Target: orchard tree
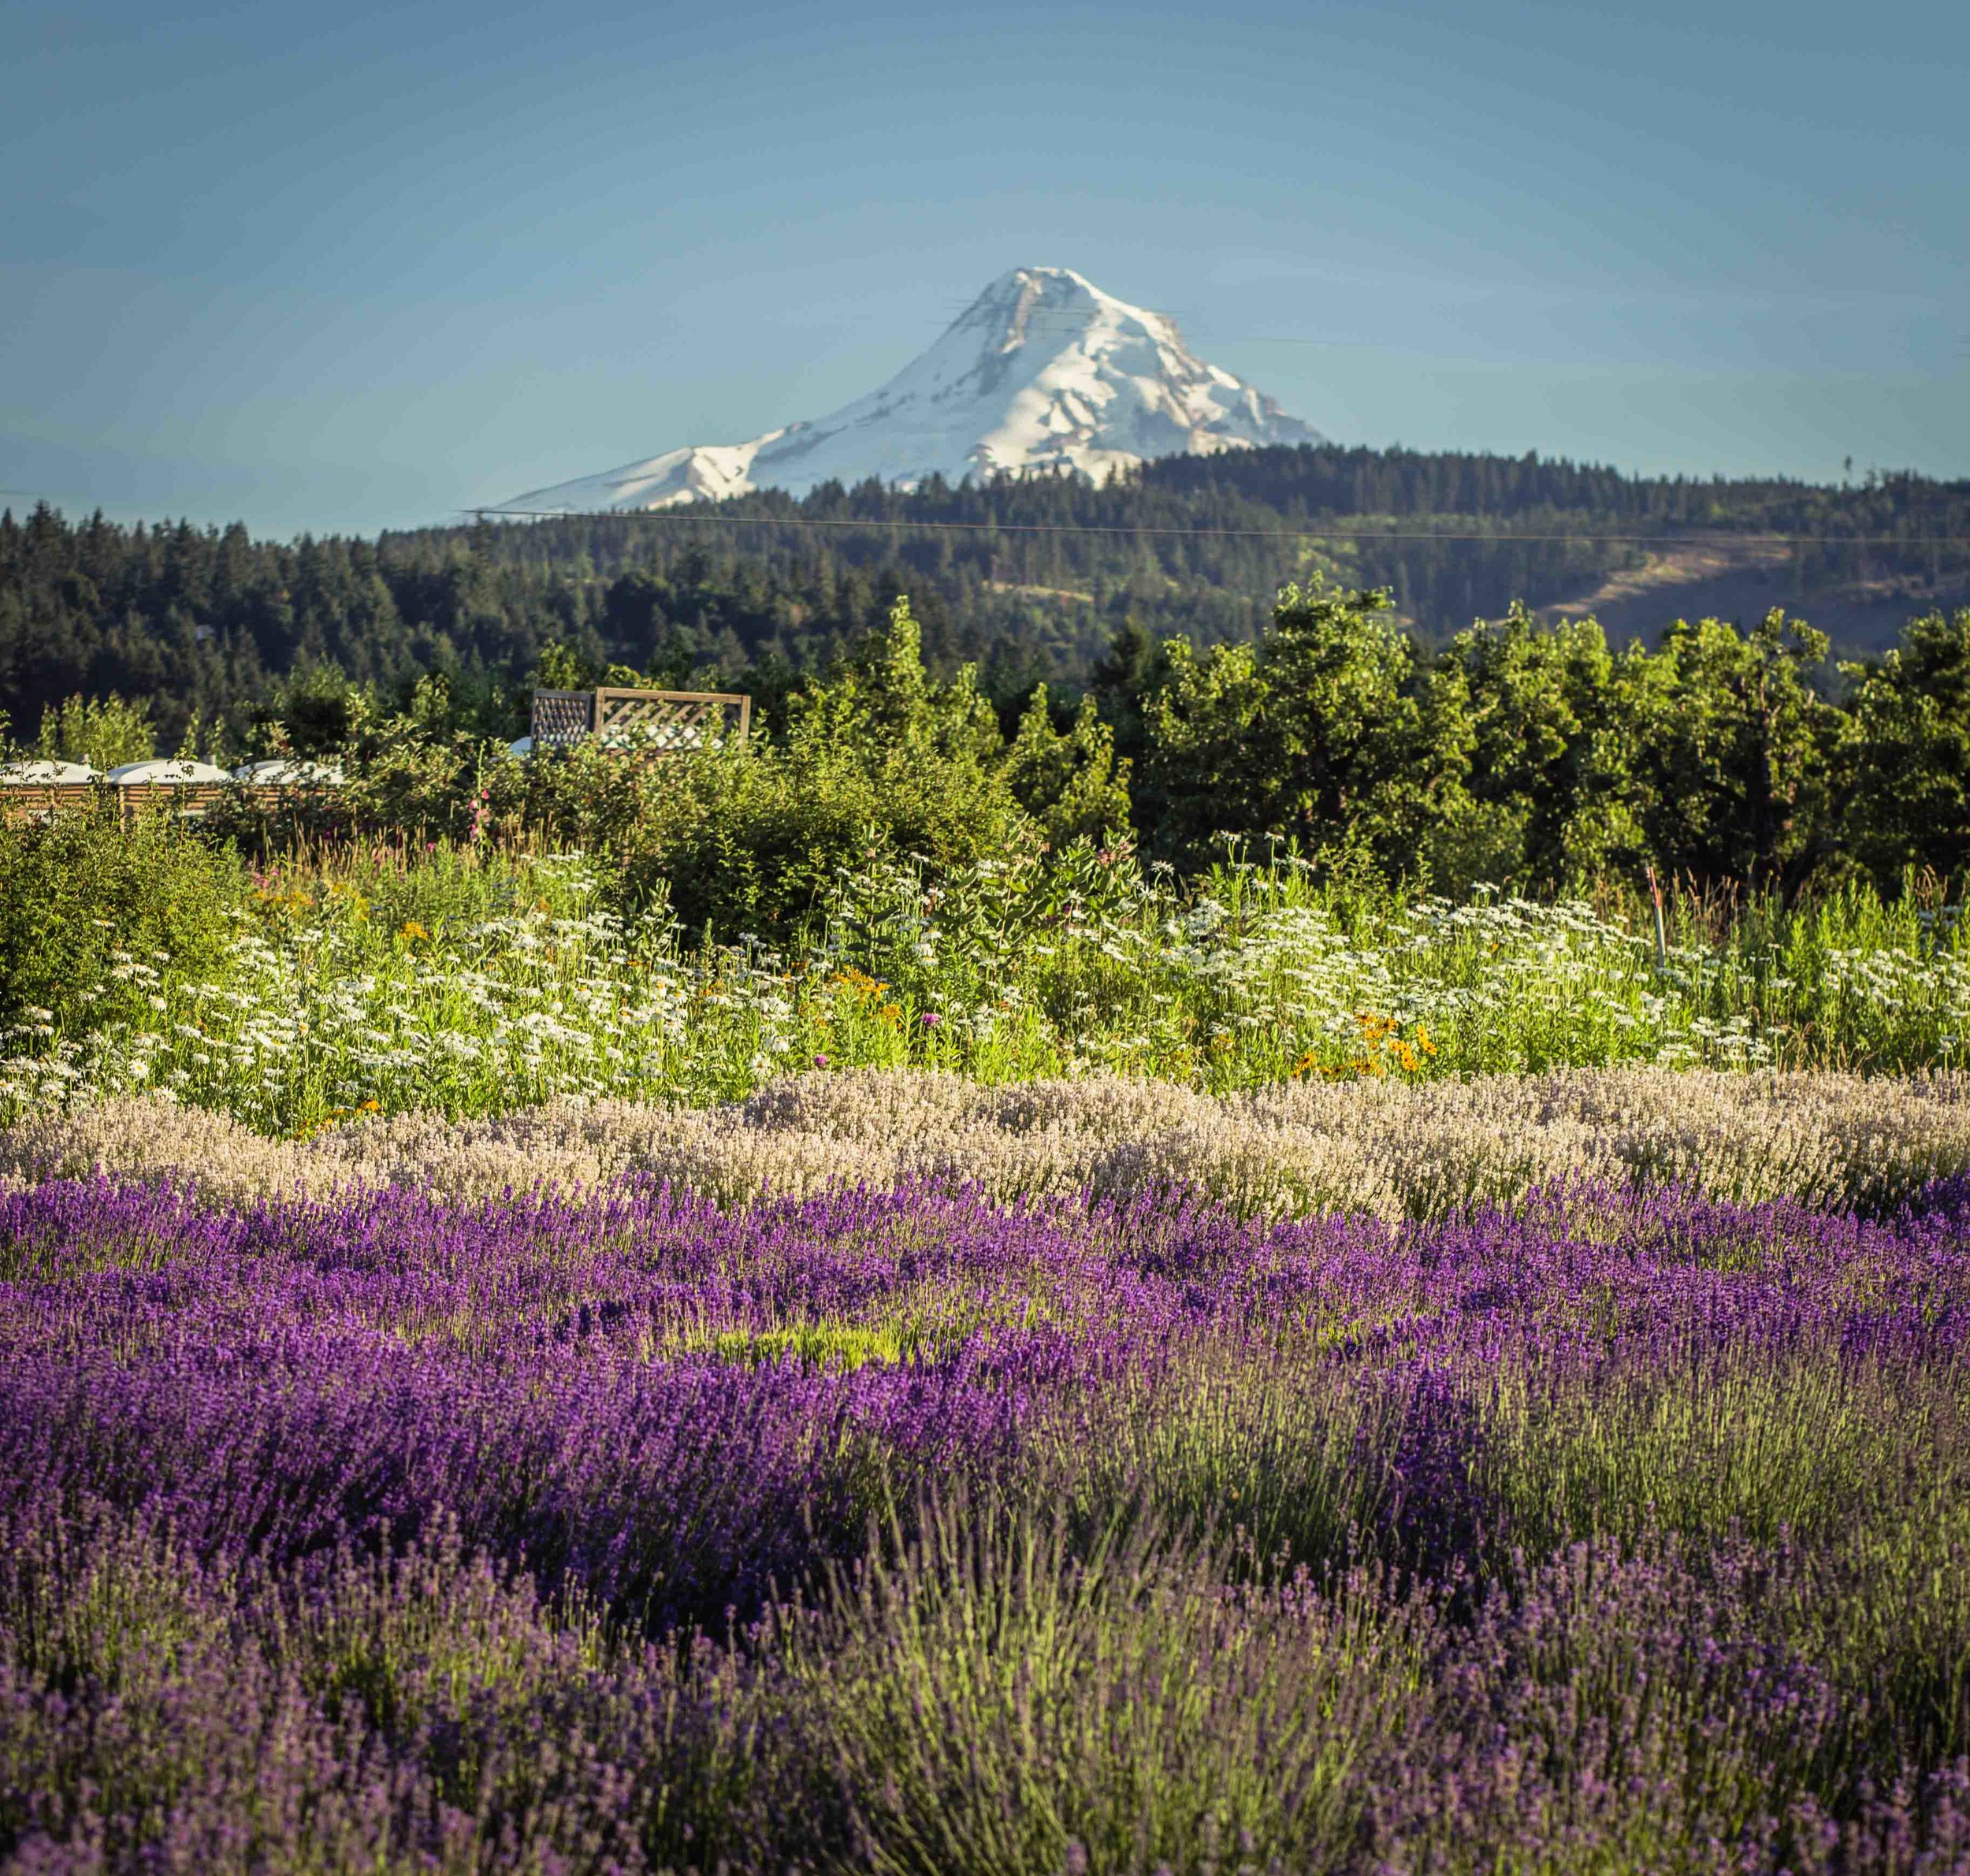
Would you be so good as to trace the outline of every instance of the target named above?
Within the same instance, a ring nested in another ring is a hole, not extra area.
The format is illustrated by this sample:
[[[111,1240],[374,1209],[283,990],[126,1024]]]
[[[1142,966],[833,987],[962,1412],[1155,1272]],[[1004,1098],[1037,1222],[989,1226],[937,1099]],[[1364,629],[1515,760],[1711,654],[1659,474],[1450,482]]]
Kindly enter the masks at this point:
[[[1842,665],[1849,685],[1850,728],[1836,767],[1845,800],[1842,825],[1846,849],[1886,891],[1893,889],[1907,869],[1924,866],[1959,879],[1970,867],[1970,608],[1946,615],[1938,611],[1913,621],[1905,629],[1901,645],[1879,660]]]
[[[1470,834],[1463,864],[1440,867],[1442,874],[1548,890],[1625,864],[1640,848],[1642,835],[1634,815],[1628,741],[1615,712],[1613,681],[1615,663],[1600,625],[1590,617],[1543,624],[1516,604],[1504,619],[1479,622],[1453,640],[1444,659],[1461,677],[1470,715]]]
[[[1257,644],[1221,646],[1200,658],[1185,640],[1168,644],[1164,679],[1145,704],[1149,788],[1161,804],[1158,844],[1179,856],[1200,857],[1221,834],[1292,840],[1309,853],[1347,842],[1368,849],[1392,870],[1411,871],[1425,858],[1432,834],[1466,815],[1471,734],[1466,686],[1455,667],[1420,668],[1413,643],[1390,617],[1388,596],[1381,590],[1338,591],[1318,584],[1282,589],[1270,624]]]
[[[1825,850],[1829,826],[1828,760],[1842,739],[1842,714],[1819,695],[1811,680],[1827,658],[1827,637],[1773,609],[1748,636],[1715,618],[1671,624],[1654,654],[1632,650],[1616,662],[1613,685],[1617,717],[1632,779],[1628,791],[1647,849],[1659,868],[1710,881],[1737,880],[1749,888],[1793,889]]]

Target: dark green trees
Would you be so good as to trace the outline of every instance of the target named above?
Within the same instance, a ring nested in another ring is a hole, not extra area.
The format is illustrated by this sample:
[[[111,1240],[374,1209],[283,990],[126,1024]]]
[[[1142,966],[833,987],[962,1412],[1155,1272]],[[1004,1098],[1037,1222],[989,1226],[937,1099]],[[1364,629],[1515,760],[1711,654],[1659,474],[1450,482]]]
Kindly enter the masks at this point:
[[[1643,844],[1626,782],[1626,750],[1612,696],[1616,663],[1593,619],[1568,619],[1548,627],[1516,605],[1503,620],[1477,623],[1454,639],[1443,661],[1455,685],[1445,688],[1469,715],[1469,808],[1435,846],[1437,877],[1451,882],[1548,879],[1622,866]]]
[[[1715,619],[1674,622],[1653,654],[1637,648],[1619,661],[1614,700],[1629,765],[1628,790],[1645,842],[1643,854],[1663,871],[1712,882],[1738,881],[1751,888],[1795,886],[1838,838],[1828,770],[1842,730],[1840,713],[1817,694],[1809,679],[1824,667],[1825,636],[1771,611],[1748,635]]]
[[[1970,608],[1918,618],[1905,630],[1901,646],[1881,659],[1842,667],[1851,685],[1845,745],[1836,773],[1845,796],[1844,830],[1853,858],[1885,885],[1892,885],[1906,868],[1925,868],[1961,879],[1970,867]]]
[[[1414,646],[1390,619],[1385,593],[1336,593],[1318,585],[1283,590],[1271,626],[1257,644],[1218,647],[1201,658],[1185,641],[1171,643],[1159,684],[1144,706],[1149,745],[1145,779],[1159,844],[1175,853],[1198,856],[1222,834],[1277,838],[1310,850],[1347,836],[1397,866],[1464,810],[1471,731],[1454,673],[1418,665]]]
[[[1813,687],[1826,656],[1824,637],[1773,612],[1747,635],[1714,619],[1672,625],[1658,648],[1611,653],[1593,620],[1541,624],[1522,609],[1460,633],[1440,656],[1425,656],[1388,619],[1385,594],[1288,587],[1259,643],[1199,654],[1174,641],[1141,708],[1148,742],[1138,809],[1172,856],[1196,860],[1223,834],[1292,841],[1303,852],[1365,845],[1388,868],[1459,889],[1481,880],[1548,890],[1601,875],[1639,875],[1645,867],[1753,888],[1794,886],[1838,846],[1842,823],[1836,772],[1854,724]],[[1900,666],[1874,678],[1866,708],[1886,713]],[[1957,802],[1970,787],[1970,720],[1961,720]],[[1938,621],[1923,640],[1931,663],[1946,658],[1950,636]],[[1920,727],[1905,699],[1894,704],[1905,740]],[[1958,689],[1970,688],[1970,655],[1957,645]],[[1896,849],[1885,834],[1877,842],[1886,864]],[[1876,778],[1869,801],[1892,789]]]

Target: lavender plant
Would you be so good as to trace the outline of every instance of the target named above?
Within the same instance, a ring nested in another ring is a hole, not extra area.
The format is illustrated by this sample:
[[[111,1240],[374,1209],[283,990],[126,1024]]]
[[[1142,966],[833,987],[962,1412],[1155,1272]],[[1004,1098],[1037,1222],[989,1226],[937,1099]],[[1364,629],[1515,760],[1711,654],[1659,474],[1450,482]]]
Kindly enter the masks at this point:
[[[1005,1200],[934,1182],[766,1199],[739,1211],[636,1174],[585,1193],[449,1199],[402,1187],[228,1204],[179,1187],[50,1179],[0,1196],[0,1852],[25,1868],[1175,1870],[1953,1870],[1970,1857],[1970,1195],[1942,1181],[1879,1216],[1577,1182],[1429,1222],[1323,1214],[1273,1220],[1173,1193]]]

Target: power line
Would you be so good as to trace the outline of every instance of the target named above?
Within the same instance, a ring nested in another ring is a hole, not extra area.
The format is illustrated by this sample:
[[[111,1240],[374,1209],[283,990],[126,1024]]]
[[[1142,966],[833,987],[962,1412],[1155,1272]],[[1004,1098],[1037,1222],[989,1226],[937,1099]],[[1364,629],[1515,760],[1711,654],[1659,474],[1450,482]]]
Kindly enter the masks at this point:
[[[1435,541],[1459,542],[1709,546],[1730,544],[1775,546],[1877,546],[1907,548],[1970,545],[1970,536],[1856,536],[1712,532],[1678,534],[1587,532],[1504,533],[1414,529],[1377,529],[1311,524],[1294,529],[1156,526],[745,515],[701,511],[682,507],[660,510],[528,511],[510,508],[461,510],[481,522],[505,520],[639,521],[745,526],[956,533],[981,533],[1169,538],[1232,538],[1299,542],[1310,537],[1364,541]]]

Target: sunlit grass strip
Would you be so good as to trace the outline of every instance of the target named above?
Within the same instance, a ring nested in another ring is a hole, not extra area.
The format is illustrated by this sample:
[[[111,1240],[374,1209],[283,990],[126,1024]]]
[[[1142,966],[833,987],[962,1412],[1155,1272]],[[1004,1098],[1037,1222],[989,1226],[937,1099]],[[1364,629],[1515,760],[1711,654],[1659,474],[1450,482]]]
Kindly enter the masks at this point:
[[[152,1088],[289,1136],[374,1111],[486,1116],[562,1098],[719,1101],[806,1068],[932,1067],[990,1083],[1120,1072],[1218,1093],[1292,1080],[1420,1079],[1634,1062],[1661,1066],[1828,1065],[1905,1070],[1953,1062],[1970,1028],[1970,975],[1955,923],[1860,897],[1793,915],[1762,905],[1707,930],[1689,908],[1659,956],[1652,933],[1576,901],[1544,905],[1487,897],[1465,907],[1395,892],[1321,887],[1292,867],[1231,869],[1191,890],[1085,856],[1040,881],[989,865],[941,879],[880,865],[838,882],[822,940],[789,953],[756,943],[693,948],[662,924],[626,923],[602,905],[597,879],[578,857],[496,856],[484,863],[447,853],[381,860],[334,855],[267,878],[219,979],[184,982],[166,958],[125,957],[116,968],[142,1014],[71,1036],[32,1009],[0,1045],[0,1119]]]
[[[1307,1081],[1218,1098],[1155,1083],[1097,1077],[994,1087],[921,1070],[790,1075],[744,1101],[703,1108],[564,1100],[489,1120],[448,1122],[442,1115],[355,1116],[296,1140],[271,1139],[225,1116],[152,1096],[106,1101],[0,1127],[0,1178],[27,1179],[101,1171],[240,1197],[396,1184],[465,1198],[551,1185],[572,1193],[636,1172],[731,1204],[916,1178],[976,1186],[999,1198],[1199,1190],[1245,1213],[1442,1217],[1479,1202],[1514,1203],[1543,1183],[1582,1177],[1617,1187],[1680,1186],[1742,1202],[1782,1197],[1880,1210],[1933,1180],[1970,1171],[1970,1076],[1955,1072],[1903,1078],[1631,1068],[1453,1080]]]

